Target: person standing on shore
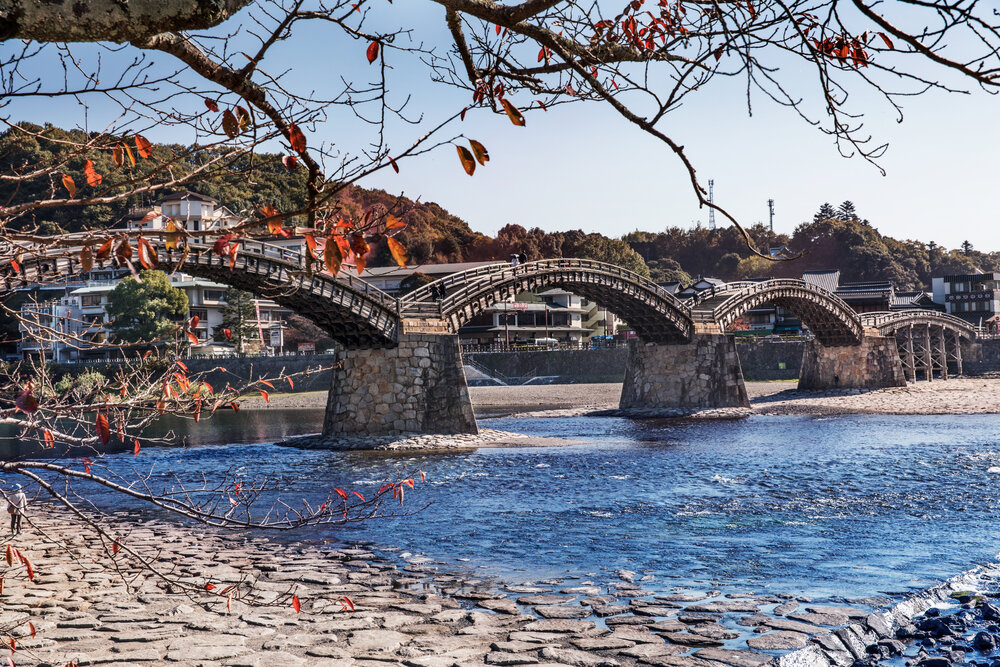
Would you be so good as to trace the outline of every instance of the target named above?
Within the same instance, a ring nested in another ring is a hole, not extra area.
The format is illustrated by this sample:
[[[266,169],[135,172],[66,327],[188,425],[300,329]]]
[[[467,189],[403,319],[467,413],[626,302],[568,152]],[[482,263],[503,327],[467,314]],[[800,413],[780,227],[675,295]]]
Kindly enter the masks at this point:
[[[21,525],[23,516],[27,506],[27,498],[20,483],[16,485],[17,490],[12,500],[8,500],[8,512],[10,515],[10,529],[12,534],[17,534],[21,532]]]

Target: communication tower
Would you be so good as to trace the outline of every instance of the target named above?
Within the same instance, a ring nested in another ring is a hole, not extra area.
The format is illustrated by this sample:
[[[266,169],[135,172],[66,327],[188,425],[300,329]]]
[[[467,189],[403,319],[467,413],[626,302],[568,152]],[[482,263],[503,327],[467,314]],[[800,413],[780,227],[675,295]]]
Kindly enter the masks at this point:
[[[774,198],[768,200],[769,211],[770,221],[770,230],[773,234],[774,207]]]
[[[708,183],[709,191],[708,198],[709,204],[714,204],[714,180],[709,178]],[[709,229],[714,230],[716,229],[715,216],[715,209],[710,207],[709,210]]]

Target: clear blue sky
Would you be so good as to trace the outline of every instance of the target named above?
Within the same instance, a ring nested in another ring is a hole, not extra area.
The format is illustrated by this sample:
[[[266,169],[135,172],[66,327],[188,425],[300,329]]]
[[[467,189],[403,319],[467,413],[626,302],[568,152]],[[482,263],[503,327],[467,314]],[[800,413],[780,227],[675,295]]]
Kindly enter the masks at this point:
[[[775,230],[790,233],[799,222],[809,220],[822,202],[854,201],[860,214],[885,234],[955,247],[966,239],[982,250],[1000,250],[1000,228],[993,196],[1000,132],[996,121],[1000,99],[981,92],[970,95],[935,93],[905,99],[905,122],[897,124],[893,110],[877,100],[865,100],[866,125],[878,140],[891,144],[881,163],[887,175],[861,160],[841,158],[831,139],[800,120],[794,112],[755,95],[753,117],[748,117],[742,83],[715,81],[710,88],[689,97],[684,107],[669,115],[662,128],[687,148],[704,182],[714,178],[716,200],[748,224],[767,221],[767,199],[775,199]],[[474,229],[491,234],[508,222],[551,230],[580,229],[618,236],[636,229],[654,231],[708,221],[707,211],[698,209],[685,172],[669,150],[598,103],[569,105],[528,115],[526,128],[515,127],[502,116],[472,115],[456,130],[485,143],[492,159],[471,178],[462,171],[452,146],[401,164],[401,174],[386,171],[360,183],[438,204],[468,221]],[[335,85],[340,74],[370,76],[376,70],[364,60],[365,43],[331,40],[329,30],[316,27],[283,44],[271,69],[293,68],[287,82],[303,91]],[[390,51],[388,62],[396,67],[389,89],[398,98],[413,93],[413,111],[424,113],[425,125],[468,104],[467,94],[429,82],[426,70]],[[392,4],[392,14],[373,17],[413,27],[415,40],[447,47],[441,11],[437,5]],[[12,105],[4,111],[14,120],[48,121],[62,126],[82,125],[82,109],[68,101],[32,101]],[[309,134],[310,144],[323,139],[354,150],[369,141],[370,131],[344,114],[333,114],[329,122]],[[97,102],[88,112],[89,127],[94,130],[115,119],[113,110]],[[395,125],[388,133],[400,147],[417,133],[410,126]],[[803,94],[816,93],[806,73],[785,68]],[[194,137],[152,131],[146,134],[151,140],[188,142]],[[60,77],[62,70],[52,60],[35,66],[44,77]],[[85,60],[96,51],[84,46],[75,52]],[[514,99],[524,107],[529,98]]]

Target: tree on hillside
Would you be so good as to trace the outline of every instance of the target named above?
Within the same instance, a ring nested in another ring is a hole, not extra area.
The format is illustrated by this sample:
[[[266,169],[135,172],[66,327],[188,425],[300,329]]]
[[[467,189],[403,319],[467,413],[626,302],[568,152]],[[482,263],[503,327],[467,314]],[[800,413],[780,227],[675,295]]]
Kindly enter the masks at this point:
[[[563,256],[568,257],[594,260],[616,265],[648,278],[650,274],[649,268],[640,256],[624,241],[617,239],[610,239],[599,234],[585,234],[581,232],[571,233],[564,234],[563,251]]]
[[[177,331],[179,322],[186,317],[189,305],[187,296],[183,290],[172,286],[166,274],[161,271],[142,270],[137,279],[132,277],[125,278],[109,293],[107,311],[111,321],[108,326],[117,338],[128,343],[141,343],[155,341]]]
[[[823,203],[813,218],[813,222],[819,222],[825,220],[830,220],[837,217],[837,212],[830,203]]]
[[[686,272],[676,260],[669,258],[659,260],[651,260],[647,262],[650,272],[650,279],[659,284],[675,282],[685,285],[691,283],[691,276]]]
[[[257,353],[261,348],[261,343],[257,317],[257,310],[254,294],[230,287],[225,293],[226,305],[223,311],[222,332],[216,332],[216,338],[220,340],[230,340],[238,354]]]

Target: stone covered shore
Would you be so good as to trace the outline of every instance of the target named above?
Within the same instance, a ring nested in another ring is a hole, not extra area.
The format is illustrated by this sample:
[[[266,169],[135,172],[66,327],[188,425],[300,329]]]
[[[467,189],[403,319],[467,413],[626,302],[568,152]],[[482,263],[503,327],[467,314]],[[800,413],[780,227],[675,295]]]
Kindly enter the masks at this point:
[[[847,665],[886,634],[886,614],[873,614],[863,601],[851,606],[822,606],[788,595],[675,588],[653,596],[644,586],[643,574],[619,570],[612,579],[564,579],[512,584],[481,579],[471,572],[456,572],[426,558],[392,551],[312,545],[284,546],[261,538],[214,532],[200,525],[190,529],[161,521],[137,522],[123,516],[116,520],[124,546],[155,558],[156,566],[202,591],[190,596],[133,566],[124,550],[113,563],[94,536],[36,505],[24,533],[7,541],[30,558],[36,575],[30,582],[19,564],[6,578],[1,618],[16,638],[15,665],[160,665],[353,665],[429,667],[461,665],[525,665],[715,667],[760,667],[782,656],[786,665],[804,664],[796,655]],[[227,612],[225,586],[251,580],[261,596],[276,603],[252,607],[235,599]],[[292,592],[302,601],[300,614],[291,607]],[[215,585],[214,593],[203,591],[207,582]],[[27,622],[32,621],[36,635],[31,637]],[[355,609],[342,605],[346,595]]]

